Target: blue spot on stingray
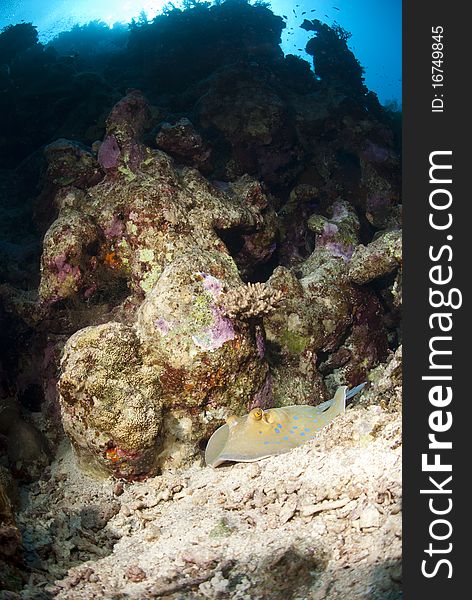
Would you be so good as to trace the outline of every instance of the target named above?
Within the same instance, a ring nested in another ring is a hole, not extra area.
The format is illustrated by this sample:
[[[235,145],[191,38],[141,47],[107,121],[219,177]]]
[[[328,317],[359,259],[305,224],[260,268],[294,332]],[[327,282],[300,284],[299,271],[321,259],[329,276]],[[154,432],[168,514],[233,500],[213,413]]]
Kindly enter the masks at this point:
[[[278,434],[281,432],[277,429],[274,429],[274,432]]]
[[[301,436],[305,436],[305,433],[301,432],[300,435]]]
[[[277,424],[277,428],[280,428],[281,430],[282,426],[281,424]]]
[[[284,436],[283,439],[284,440],[288,440],[289,439],[288,436]]]
[[[299,416],[295,415],[293,417],[294,420],[298,420],[299,418]]]
[[[309,432],[311,430],[308,428],[304,428],[305,433],[306,432]]]
[[[268,441],[265,441],[264,444],[267,445],[271,442]]]

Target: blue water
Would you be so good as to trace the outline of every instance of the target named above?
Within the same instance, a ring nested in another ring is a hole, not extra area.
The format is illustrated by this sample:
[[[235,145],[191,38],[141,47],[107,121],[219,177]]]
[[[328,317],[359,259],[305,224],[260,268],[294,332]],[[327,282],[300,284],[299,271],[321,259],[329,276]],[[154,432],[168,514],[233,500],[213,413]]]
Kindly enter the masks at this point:
[[[383,104],[393,100],[401,104],[401,0],[305,0],[271,0],[270,5],[275,14],[286,15],[287,26],[282,35],[282,48],[284,52],[298,55],[312,62],[311,58],[303,51],[310,34],[299,27],[303,20],[316,18],[331,25],[335,22],[352,34],[349,45],[365,70],[365,81],[368,88],[376,93]],[[32,22],[38,27],[41,42],[46,42],[62,31],[70,29],[75,23],[83,24],[95,19],[99,19],[111,25],[116,22],[126,23],[144,11],[149,19],[160,13],[167,1],[161,0],[0,0],[0,28],[23,21]],[[180,0],[173,2],[176,7],[183,5]]]

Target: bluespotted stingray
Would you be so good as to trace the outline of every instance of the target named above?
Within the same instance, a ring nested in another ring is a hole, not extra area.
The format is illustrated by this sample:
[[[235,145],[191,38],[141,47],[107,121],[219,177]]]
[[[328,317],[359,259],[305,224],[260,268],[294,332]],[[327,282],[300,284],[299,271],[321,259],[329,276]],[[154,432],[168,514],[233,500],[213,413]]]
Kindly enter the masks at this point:
[[[332,399],[317,406],[303,405],[294,405],[264,410],[260,408],[255,408],[245,415],[240,417],[232,416],[227,419],[226,424],[217,429],[210,438],[205,451],[205,458],[206,464],[215,467],[227,461],[236,462],[253,462],[271,456],[284,453],[312,439],[318,430],[329,423],[338,415],[345,411],[346,401],[363,389],[365,382],[349,391],[347,386],[340,386]]]

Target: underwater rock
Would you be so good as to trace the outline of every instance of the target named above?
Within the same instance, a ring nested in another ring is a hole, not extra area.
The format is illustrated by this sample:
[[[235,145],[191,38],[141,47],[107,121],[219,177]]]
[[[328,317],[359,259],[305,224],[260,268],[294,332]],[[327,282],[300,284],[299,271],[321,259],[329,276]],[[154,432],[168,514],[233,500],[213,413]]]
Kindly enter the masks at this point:
[[[304,274],[309,274],[326,261],[337,257],[342,258],[344,262],[350,261],[358,241],[360,226],[356,212],[349,203],[338,200],[329,209],[330,216],[326,217],[319,214],[311,215],[307,224],[309,229],[315,233],[315,250],[300,267],[300,271]]]
[[[280,211],[279,216],[281,223],[281,247],[279,252],[281,263],[288,267],[296,265],[308,257],[313,249],[313,234],[310,233],[307,223],[308,219],[319,203],[319,192],[318,188],[312,185],[304,184],[298,184],[290,192],[288,200]]]
[[[21,534],[17,526],[14,515],[14,505],[17,504],[17,498],[15,497],[16,487],[9,471],[0,465],[0,590],[9,590],[18,589],[22,581],[25,577],[19,568],[22,564]]]
[[[331,216],[312,215],[308,224],[316,234],[314,252],[298,267],[299,278],[283,267],[278,267],[267,283],[275,289],[283,292],[284,300],[281,308],[263,319],[268,342],[273,346],[274,378],[274,396],[277,404],[308,404],[327,399],[326,382],[332,392],[342,381],[352,387],[362,382],[371,368],[386,357],[387,339],[382,319],[383,311],[378,299],[371,291],[353,286],[348,279],[349,262],[358,240],[359,223],[355,212],[348,203],[339,201],[332,206]],[[328,377],[324,384],[321,376]]]
[[[211,90],[199,103],[199,118],[205,127],[214,126],[234,146],[246,144],[267,145],[274,141],[285,122],[287,108],[282,100],[268,87],[254,77],[250,80],[233,79],[231,86],[225,85],[224,79],[229,80],[231,73],[227,71],[220,75],[220,78]]]
[[[76,142],[65,139],[59,139],[45,146],[44,153],[47,162],[47,169],[46,178],[48,182],[58,188],[68,185],[72,185],[77,188],[83,189],[97,183],[103,176],[96,160],[90,150],[81,144]]]
[[[224,252],[196,251],[188,252],[165,268],[138,311],[135,328],[112,322],[80,330],[69,339],[65,347],[59,389],[64,429],[71,439],[82,464],[123,478],[134,479],[152,474],[167,461],[175,466],[198,454],[198,443],[212,432],[215,420],[244,409],[263,385],[267,374],[267,366],[258,353],[257,326],[226,318],[216,303],[224,287],[238,285],[240,281],[234,262]]]
[[[60,87],[53,92],[51,106],[64,111],[47,130],[64,137],[44,147],[43,189],[36,203],[37,247],[42,247],[41,271],[23,292],[12,287],[19,278],[7,269],[10,280],[0,291],[8,318],[21,317],[27,343],[41,355],[55,357],[34,381],[44,392],[42,411],[52,423],[60,405],[64,427],[82,464],[117,477],[138,479],[198,457],[200,445],[229,414],[241,414],[253,407],[303,403],[315,404],[328,398],[338,384],[356,385],[386,356],[385,324],[390,318],[390,348],[398,342],[396,327],[400,289],[397,254],[389,255],[382,237],[369,244],[374,233],[399,227],[399,163],[388,118],[366,93],[359,64],[347,48],[345,31],[313,22],[306,28],[319,34],[308,50],[328,52],[316,64],[320,78],[315,78],[307,63],[293,57],[284,58],[278,44],[284,23],[266,7],[238,1],[166,12],[151,23],[132,26],[127,45],[111,59],[104,51],[97,73],[76,72],[84,57],[48,58],[46,70],[57,67],[85,103],[82,114],[91,117],[72,126],[71,92]],[[65,342],[58,389],[57,359]],[[64,139],[71,130],[80,142]],[[8,246],[7,261],[17,249]],[[101,98],[86,93],[92,87]],[[117,94],[132,85],[120,100]],[[21,379],[22,368],[11,379]]]
[[[366,378],[370,370],[386,358],[388,350],[388,343],[387,334],[384,322],[384,310],[376,294],[370,290],[364,288],[353,295],[353,310],[352,321],[345,338],[339,348],[330,354],[326,360],[320,362],[318,369],[325,377],[325,383],[331,389],[335,389],[339,382],[361,380]]]
[[[137,314],[136,331],[141,341],[145,359],[158,372],[161,389],[161,401],[167,408],[164,427],[165,451],[160,459],[167,460],[170,456],[174,465],[195,453],[195,444],[209,435],[215,427],[215,422],[229,415],[246,409],[265,382],[268,367],[258,349],[260,327],[256,324],[226,317],[218,302],[224,289],[231,289],[241,284],[233,260],[225,254],[195,251],[185,255],[165,269],[154,289],[146,298]]]
[[[63,427],[73,444],[82,467],[97,471],[106,471],[118,477],[138,477],[153,471],[155,467],[156,450],[161,419],[161,412],[159,404],[159,385],[156,374],[143,366],[138,340],[132,329],[118,323],[111,322],[106,324],[80,330],[71,337],[66,344],[61,364],[62,372],[59,382],[60,401]]]
[[[402,409],[403,362],[402,349],[402,345],[399,345],[395,352],[390,351],[386,361],[373,368],[369,375],[369,380],[370,384],[367,390],[362,397],[361,404],[364,406],[380,406],[391,413],[401,413]]]
[[[314,57],[315,74],[324,82],[341,87],[343,91],[348,91],[363,97],[368,89],[364,86],[363,68],[348,46],[347,41],[351,35],[338,25],[331,27],[317,19],[309,20],[305,19],[300,27],[308,31],[313,31],[317,34],[310,39],[306,47],[306,52]]]
[[[14,481],[9,471],[4,467],[0,466],[0,523],[10,524],[14,523],[13,507],[14,503],[17,503],[17,496],[15,499],[15,491],[18,492],[15,488]]]
[[[389,156],[388,163],[379,165],[376,161],[370,161],[366,159],[362,151],[360,157],[361,179],[360,184],[365,194],[365,212],[367,220],[377,229],[397,229],[401,227],[402,213],[399,204],[399,191],[400,183],[397,178],[399,169],[399,158],[390,154],[389,150],[385,149]]]
[[[216,232],[230,231],[229,244],[234,236],[249,236],[244,252],[246,263],[252,255],[261,263],[270,258],[276,233],[274,215],[268,208],[268,199],[257,182],[247,176],[222,187],[210,184],[198,171],[187,167],[178,168],[167,154],[151,149],[137,141],[144,128],[148,114],[147,105],[139,93],[133,92],[114,108],[108,120],[108,136],[114,135],[120,150],[115,163],[108,169],[105,178],[85,191],[67,186],[57,193],[54,201],[59,210],[58,218],[50,227],[44,239],[41,269],[40,300],[50,306],[63,298],[86,301],[95,295],[105,294],[117,305],[124,297],[113,290],[127,290],[142,295],[151,290],[165,266],[190,247],[228,251]],[[257,251],[250,249],[250,235],[259,235],[257,241],[262,242]]]
[[[50,463],[51,457],[50,451],[45,436],[35,427],[30,423],[19,418],[12,426],[9,431],[8,438],[8,453],[9,459],[17,474],[23,477],[34,478],[38,477],[45,467]]]
[[[246,409],[264,386],[268,370],[260,349],[263,337],[262,325],[226,317],[217,303],[219,293],[242,285],[238,270],[229,250],[249,266],[267,261],[273,251],[276,232],[275,214],[260,184],[247,175],[224,185],[210,183],[195,168],[177,167],[166,153],[148,148],[139,141],[148,120],[148,106],[140,93],[132,92],[114,107],[107,122],[107,136],[114,136],[121,152],[100,182],[81,189],[68,184],[58,190],[53,200],[58,215],[44,236],[38,301],[6,285],[2,291],[7,309],[17,313],[32,327],[44,326],[61,335],[76,332],[65,345],[59,385],[62,419],[65,432],[70,436],[82,463],[127,478],[137,478],[155,471],[171,454],[175,463],[195,454],[198,442],[211,433],[214,421],[228,413]],[[54,374],[44,385],[52,413]],[[108,360],[118,354],[131,357],[125,366],[116,359],[116,374]],[[249,240],[254,235],[252,248],[249,242],[235,248],[235,239]],[[88,313],[88,323],[107,323],[82,329]],[[90,363],[98,365],[90,371]]]
[[[54,302],[67,298],[74,297],[82,288],[93,286],[93,279],[90,279],[89,272],[93,270],[93,256],[90,255],[89,250],[97,240],[98,232],[92,220],[73,208],[65,207],[60,216],[49,228],[44,238],[43,251],[41,258],[41,278],[39,290],[39,297],[41,301]]]
[[[359,245],[356,249],[349,264],[349,277],[354,283],[363,284],[383,276],[387,275],[401,267],[402,263],[402,232],[397,230],[383,233],[373,241],[366,246]]]
[[[208,90],[197,100],[196,109],[199,126],[203,129],[212,131],[220,137],[218,145],[222,148],[223,153],[219,160],[224,160],[223,174],[224,178],[233,179],[245,173],[253,174],[257,172],[266,181],[278,181],[278,173],[297,158],[293,148],[294,136],[288,125],[289,113],[288,105],[271,84],[257,69],[240,66],[229,66],[214,74],[210,80]]]
[[[18,169],[0,173],[1,273],[8,280],[0,286],[0,520],[0,585],[0,589],[21,587],[19,531],[12,519],[12,480],[2,465],[29,484],[16,520],[23,534],[24,559],[30,570],[22,595],[62,598],[178,595],[285,598],[292,596],[393,597],[398,591],[388,578],[400,562],[400,457],[401,359],[400,336],[401,267],[398,140],[387,115],[363,86],[362,70],[346,44],[346,33],[335,26],[307,27],[319,36],[307,48],[315,54],[316,78],[306,60],[282,54],[279,44],[284,22],[261,3],[232,0],[168,10],[150,22],[143,19],[120,31],[120,48],[111,42],[117,31],[102,24],[74,28],[68,40],[78,48],[21,47],[2,80],[0,154],[11,166],[35,151]],[[230,415],[308,403],[311,413],[341,385],[351,386],[366,380],[370,383],[351,409],[322,430],[308,444],[244,469],[239,465],[218,471],[201,467],[205,443]],[[256,529],[253,548],[248,549],[246,534]],[[61,441],[53,465],[46,466]]]
[[[188,118],[183,117],[173,124],[167,122],[163,123],[156,137],[156,141],[157,147],[174,157],[180,162],[198,168],[206,164],[211,154],[211,149],[196,130],[191,122]]]
[[[246,280],[256,279],[266,272],[270,273],[272,260],[277,251],[277,242],[279,235],[279,218],[274,208],[275,200],[268,192],[266,186],[248,175],[243,175],[231,183],[213,182],[217,187],[223,190],[237,201],[249,206],[258,212],[258,223],[256,227],[239,226],[237,225],[225,230],[218,226],[217,233],[226,245],[231,255],[237,264],[241,277]]]
[[[125,97],[115,104],[106,121],[106,135],[103,142],[98,151],[98,161],[104,170],[114,169],[119,167],[133,171],[138,168],[145,156],[141,141],[143,135],[151,120],[151,111],[148,102],[139,90],[131,90]]]
[[[0,403],[0,434],[3,438],[5,447],[5,455],[9,465],[17,477],[28,480],[36,478],[50,462],[51,458],[50,450],[46,439],[42,432],[31,423],[25,420],[20,412],[20,407],[15,398],[1,398]]]

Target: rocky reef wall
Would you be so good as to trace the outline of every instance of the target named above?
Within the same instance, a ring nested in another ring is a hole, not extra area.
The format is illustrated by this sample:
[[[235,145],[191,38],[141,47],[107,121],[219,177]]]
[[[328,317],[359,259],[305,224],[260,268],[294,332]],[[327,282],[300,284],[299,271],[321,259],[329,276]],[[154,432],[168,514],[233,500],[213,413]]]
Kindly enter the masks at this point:
[[[227,417],[253,408],[299,404],[317,404],[331,397],[337,386],[372,381],[380,390],[379,375],[401,361],[401,228],[400,161],[394,118],[363,85],[362,68],[347,48],[345,32],[305,20],[304,27],[315,35],[306,48],[314,56],[315,70],[295,56],[283,56],[278,45],[283,22],[266,7],[226,1],[220,5],[171,12],[152,23],[133,27],[118,75],[116,58],[97,63],[97,73],[67,75],[88,85],[78,117],[75,108],[27,142],[20,136],[12,147],[21,162],[1,171],[0,316],[4,340],[0,353],[1,467],[23,483],[38,479],[54,458],[65,435],[71,442],[80,467],[94,477],[111,476],[122,481],[138,481],[199,462],[207,439]],[[21,67],[42,60],[42,74],[67,63],[32,37],[11,58],[10,78],[20,77]],[[398,414],[402,400],[385,386],[375,399],[365,392],[363,402],[383,405],[382,410]],[[6,499],[2,515],[14,543],[16,527]],[[7,89],[0,97],[4,103],[33,92]],[[183,42],[179,52],[163,42],[173,30]],[[200,41],[205,32],[210,36],[212,52]],[[317,61],[317,55],[331,51],[330,60]],[[214,23],[225,23],[225,37]],[[39,107],[30,106],[30,120]]]

